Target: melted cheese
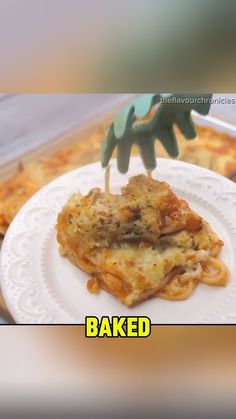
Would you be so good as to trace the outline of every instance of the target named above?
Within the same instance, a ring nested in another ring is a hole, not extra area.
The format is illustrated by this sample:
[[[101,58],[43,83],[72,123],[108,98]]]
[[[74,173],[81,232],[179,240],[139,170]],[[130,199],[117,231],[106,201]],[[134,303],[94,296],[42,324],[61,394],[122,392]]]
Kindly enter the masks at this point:
[[[213,252],[218,252],[223,244],[207,223],[191,210],[186,202],[178,199],[170,189],[169,185],[148,179],[144,176],[138,176],[130,179],[128,186],[122,190],[123,195],[106,195],[97,189],[93,190],[86,196],[74,195],[62,210],[58,217],[57,232],[57,237],[63,251],[73,263],[85,271],[93,274],[97,290],[98,280],[102,287],[117,297],[127,306],[131,306],[153,295],[163,288],[174,274],[177,280],[179,275],[192,280],[199,279],[202,273],[202,267]],[[133,214],[139,214],[139,236],[133,235]],[[156,233],[150,234],[149,226],[154,218],[157,226]],[[119,211],[121,207],[129,210],[132,214],[124,214]],[[148,186],[151,190],[146,197],[141,188],[147,190]],[[94,292],[93,281],[87,286]],[[166,224],[166,213],[168,217],[168,229],[164,228]],[[146,212],[145,203],[148,198],[148,208]],[[115,240],[111,240],[115,231]],[[135,206],[132,205],[135,197]]]

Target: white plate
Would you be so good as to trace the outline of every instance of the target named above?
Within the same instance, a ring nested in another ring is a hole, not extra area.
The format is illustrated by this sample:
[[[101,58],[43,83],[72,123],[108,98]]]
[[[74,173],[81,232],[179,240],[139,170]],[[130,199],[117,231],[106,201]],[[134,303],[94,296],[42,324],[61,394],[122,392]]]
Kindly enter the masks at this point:
[[[84,323],[85,316],[92,315],[99,317],[106,315],[140,315],[149,316],[153,323],[189,323],[236,323],[236,185],[227,179],[208,170],[182,162],[165,159],[158,159],[158,166],[152,175],[156,178],[170,182],[177,194],[187,200],[193,208],[209,222],[225,243],[221,256],[229,267],[231,274],[228,286],[224,288],[200,284],[188,300],[177,302],[173,302],[160,299],[150,299],[132,308],[126,308],[116,298],[104,291],[97,295],[92,295],[87,291],[86,282],[88,275],[75,267],[65,258],[59,256],[55,230],[57,215],[72,193],[79,191],[85,193],[95,186],[104,187],[104,172],[98,163],[88,165],[64,175],[49,184],[32,197],[20,211],[12,223],[4,240],[1,254],[2,290],[10,311],[17,323]],[[116,192],[127,182],[128,176],[118,174],[113,160],[111,174],[112,191]],[[129,176],[143,172],[143,166],[139,158],[132,158]]]

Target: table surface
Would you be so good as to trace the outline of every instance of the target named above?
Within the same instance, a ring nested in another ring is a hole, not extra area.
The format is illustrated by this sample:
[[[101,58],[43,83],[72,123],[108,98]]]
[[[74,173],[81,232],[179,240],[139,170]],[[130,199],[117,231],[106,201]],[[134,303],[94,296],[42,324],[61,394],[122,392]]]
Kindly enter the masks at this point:
[[[66,132],[75,128],[89,120],[105,113],[112,107],[116,106],[133,95],[105,94],[7,94],[9,95],[0,94],[0,166],[19,157],[23,154],[29,151],[39,147],[54,138]]]
[[[68,131],[76,128],[81,124],[95,117],[106,114],[112,107],[117,106],[134,95],[129,94],[0,94],[0,167],[18,158],[25,153],[35,149],[48,142],[52,139],[63,134]],[[225,104],[214,103],[211,107],[211,115],[228,122],[236,125],[236,104]],[[2,316],[0,320],[2,323],[11,321],[6,309],[5,304],[2,297],[0,295],[0,317],[2,308]],[[236,103],[236,94],[218,94],[213,96],[215,100],[224,99],[230,100],[234,99]]]

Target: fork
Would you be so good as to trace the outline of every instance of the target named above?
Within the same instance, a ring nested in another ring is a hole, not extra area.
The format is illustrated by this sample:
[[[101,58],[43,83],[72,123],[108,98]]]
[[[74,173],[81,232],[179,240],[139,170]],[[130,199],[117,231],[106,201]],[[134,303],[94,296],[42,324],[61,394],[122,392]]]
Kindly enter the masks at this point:
[[[187,140],[194,139],[196,135],[195,127],[191,117],[191,111],[194,110],[203,115],[207,115],[210,109],[212,94],[147,94],[139,96],[130,102],[120,111],[118,112],[108,130],[102,146],[102,151],[101,162],[103,167],[107,167],[116,146],[117,148],[117,163],[118,169],[122,174],[128,171],[132,145],[136,143],[139,147],[142,159],[145,167],[149,172],[156,168],[155,143],[156,138],[163,144],[170,157],[178,157],[178,146],[176,136],[174,130],[176,124]]]

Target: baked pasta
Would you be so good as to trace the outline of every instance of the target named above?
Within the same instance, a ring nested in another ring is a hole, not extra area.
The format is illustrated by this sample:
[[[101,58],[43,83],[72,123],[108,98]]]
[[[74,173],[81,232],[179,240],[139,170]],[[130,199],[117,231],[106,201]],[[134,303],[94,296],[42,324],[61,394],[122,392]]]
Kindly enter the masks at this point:
[[[227,266],[217,257],[224,244],[207,222],[191,209],[186,201],[178,198],[172,190],[168,183],[157,181],[143,174],[130,178],[128,185],[121,189],[121,194],[112,194],[108,192],[103,192],[98,188],[94,188],[85,196],[74,194],[59,214],[56,228],[61,254],[67,256],[72,263],[91,275],[87,285],[90,292],[98,292],[101,288],[111,293],[127,306],[132,306],[152,296],[157,296],[172,300],[180,300],[189,297],[197,285],[202,282],[212,285],[225,286],[229,276]]]

